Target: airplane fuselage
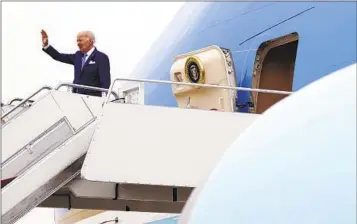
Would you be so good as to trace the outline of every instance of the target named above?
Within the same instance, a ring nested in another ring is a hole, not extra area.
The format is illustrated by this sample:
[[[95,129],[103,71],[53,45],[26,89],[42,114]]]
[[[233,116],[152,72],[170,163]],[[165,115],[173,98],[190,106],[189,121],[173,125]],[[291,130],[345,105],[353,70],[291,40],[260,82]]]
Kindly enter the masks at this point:
[[[291,34],[297,34],[298,38],[295,62],[292,64],[293,76],[291,90],[296,91],[308,84],[332,72],[356,62],[356,2],[203,2],[201,3],[187,3],[177,14],[152,47],[139,63],[131,76],[137,78],[157,79],[166,80],[170,79],[170,68],[176,55],[202,48],[211,45],[217,45],[231,50],[234,61],[238,86],[252,87],[254,67],[257,59],[257,51],[265,42]],[[150,84],[145,84],[145,104],[152,105],[177,106],[170,85]],[[249,100],[249,92],[238,92],[238,103],[244,103]]]

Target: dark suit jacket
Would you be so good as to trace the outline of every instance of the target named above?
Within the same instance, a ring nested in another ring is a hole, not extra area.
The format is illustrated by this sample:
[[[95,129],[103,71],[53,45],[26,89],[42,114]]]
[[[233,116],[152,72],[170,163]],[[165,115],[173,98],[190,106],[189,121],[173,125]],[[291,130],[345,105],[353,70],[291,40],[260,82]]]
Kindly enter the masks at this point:
[[[111,83],[110,68],[110,64],[109,59],[107,55],[99,51],[95,48],[93,52],[87,59],[83,69],[81,69],[82,65],[82,61],[83,53],[78,51],[74,54],[65,54],[59,53],[56,49],[51,46],[47,48],[42,50],[45,52],[55,60],[58,61],[69,64],[74,65],[74,79],[73,83],[82,85],[98,87],[102,88],[109,89]],[[73,92],[88,95],[101,96],[101,92],[97,91],[90,90],[86,90],[81,88],[73,88]],[[95,63],[89,63],[90,61]]]

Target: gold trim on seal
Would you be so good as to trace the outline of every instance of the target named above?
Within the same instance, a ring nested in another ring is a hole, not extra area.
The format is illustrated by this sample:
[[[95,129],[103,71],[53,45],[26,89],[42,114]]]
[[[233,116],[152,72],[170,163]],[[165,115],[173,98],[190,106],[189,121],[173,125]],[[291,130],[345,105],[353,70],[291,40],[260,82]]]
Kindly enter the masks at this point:
[[[198,57],[194,56],[189,56],[185,63],[185,75],[186,79],[192,83],[195,83],[204,84],[205,80],[205,71],[203,65],[203,64]],[[197,71],[198,73],[198,77],[192,77],[192,72],[195,72],[197,76]],[[198,68],[198,72],[197,70]]]

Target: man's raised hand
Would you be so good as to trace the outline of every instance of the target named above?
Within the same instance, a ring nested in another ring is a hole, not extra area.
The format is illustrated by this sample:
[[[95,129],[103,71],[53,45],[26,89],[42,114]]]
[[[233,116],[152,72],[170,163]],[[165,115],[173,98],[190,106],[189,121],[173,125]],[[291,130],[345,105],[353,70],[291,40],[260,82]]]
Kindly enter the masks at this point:
[[[43,47],[46,47],[48,44],[48,37],[47,33],[43,30],[41,30],[42,40]]]

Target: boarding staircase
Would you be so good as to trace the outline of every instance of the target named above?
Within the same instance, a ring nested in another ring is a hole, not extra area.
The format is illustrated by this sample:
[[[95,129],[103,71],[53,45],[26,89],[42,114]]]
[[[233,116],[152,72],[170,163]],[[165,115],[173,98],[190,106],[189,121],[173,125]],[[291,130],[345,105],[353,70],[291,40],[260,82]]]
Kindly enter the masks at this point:
[[[9,109],[1,118],[6,122],[2,124],[2,180],[12,180],[6,186],[2,187],[2,223],[12,223],[52,194],[79,174],[81,168],[80,157],[85,154],[94,131],[96,118],[100,115],[103,99],[98,97],[83,97],[78,94],[51,90],[29,107],[24,106],[30,99],[44,90],[50,90],[51,88],[43,87],[17,105],[6,105],[2,108]],[[83,87],[87,89],[97,89],[93,87]]]
[[[171,73],[173,81],[129,79],[115,79],[109,90],[71,84],[62,84],[53,89],[49,87],[43,87],[16,105],[11,104],[3,105],[2,126],[2,180],[10,180],[2,189],[2,223],[6,224],[15,222],[36,206],[42,207],[92,209],[174,213],[180,212],[193,189],[201,183],[213,168],[226,149],[259,115],[246,113],[238,113],[232,105],[235,100],[231,91],[253,91],[249,89],[236,87],[235,83],[229,80],[222,85],[184,82],[175,79],[175,66]],[[175,108],[123,103],[113,89],[114,85],[120,81],[130,81],[171,85],[179,106]],[[58,90],[64,86],[96,90],[108,93],[106,98],[87,96]],[[219,111],[209,111],[210,105],[207,94],[212,98],[221,95],[227,96],[228,101],[220,98],[213,103]],[[225,60],[224,49],[212,48],[193,53],[200,55],[210,50],[222,53],[221,57]],[[188,96],[197,109],[187,109],[183,108]],[[26,106],[34,96],[44,91],[48,91],[43,96]],[[204,99],[200,101],[200,96],[199,91],[205,94]],[[287,94],[286,92],[272,91],[276,94]],[[259,92],[271,92],[268,90],[252,90]],[[177,57],[178,63],[186,57]],[[229,66],[227,62],[223,61],[221,66]],[[209,72],[205,71],[208,82]],[[205,89],[215,89],[211,93]]]

